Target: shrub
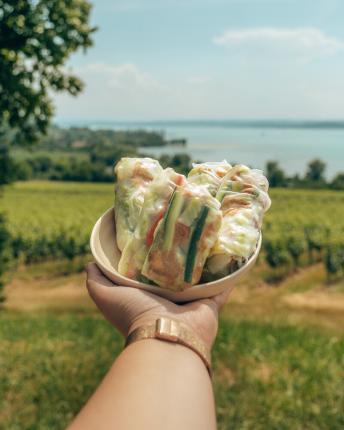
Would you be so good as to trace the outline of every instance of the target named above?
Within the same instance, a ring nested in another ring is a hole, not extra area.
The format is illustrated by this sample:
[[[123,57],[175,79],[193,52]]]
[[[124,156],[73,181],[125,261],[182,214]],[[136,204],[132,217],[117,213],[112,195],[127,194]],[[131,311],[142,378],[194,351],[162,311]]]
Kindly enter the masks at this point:
[[[2,278],[7,266],[9,259],[8,252],[8,248],[10,236],[6,226],[6,221],[4,215],[0,214],[0,302],[3,302],[5,300],[4,291],[3,292],[4,286]]]

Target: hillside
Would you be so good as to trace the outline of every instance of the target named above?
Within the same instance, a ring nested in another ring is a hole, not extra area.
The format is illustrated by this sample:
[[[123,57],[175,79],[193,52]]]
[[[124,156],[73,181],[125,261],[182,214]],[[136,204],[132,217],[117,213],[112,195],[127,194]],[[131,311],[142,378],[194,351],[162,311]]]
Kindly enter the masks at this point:
[[[325,191],[277,190],[271,192],[273,204],[265,222],[264,243],[270,243],[273,257],[279,257],[277,268],[269,260],[266,246],[252,272],[236,286],[222,312],[218,337],[213,352],[215,390],[219,430],[231,428],[260,430],[273,429],[342,429],[343,425],[342,359],[344,355],[344,283],[341,271],[329,274],[323,262],[332,245],[344,244],[338,234],[343,228],[344,193]],[[9,430],[51,430],[63,428],[94,390],[122,346],[122,340],[102,318],[86,293],[83,267],[89,259],[88,240],[92,225],[101,213],[113,204],[113,185],[36,182],[24,182],[9,187],[5,190],[4,203],[13,239],[23,238],[17,242],[18,259],[7,274],[6,301],[0,315],[0,427]],[[297,263],[292,257],[290,242],[300,251]],[[316,233],[307,238],[305,231]],[[333,235],[340,241],[332,244]]]

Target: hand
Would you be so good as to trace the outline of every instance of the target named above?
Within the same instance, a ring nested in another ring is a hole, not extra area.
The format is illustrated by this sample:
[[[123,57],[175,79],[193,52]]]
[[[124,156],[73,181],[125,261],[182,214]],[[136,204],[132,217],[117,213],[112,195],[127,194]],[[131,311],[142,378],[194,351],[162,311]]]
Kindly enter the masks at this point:
[[[226,292],[212,298],[199,300],[185,304],[178,305],[168,300],[146,291],[134,288],[116,285],[103,276],[102,274],[94,263],[89,263],[86,268],[87,274],[87,287],[91,297],[105,317],[126,337],[134,329],[144,324],[151,323],[158,317],[168,317],[172,319],[180,321],[190,327],[205,343],[210,350],[215,339],[218,326],[218,313],[220,308],[227,300],[229,293]]]

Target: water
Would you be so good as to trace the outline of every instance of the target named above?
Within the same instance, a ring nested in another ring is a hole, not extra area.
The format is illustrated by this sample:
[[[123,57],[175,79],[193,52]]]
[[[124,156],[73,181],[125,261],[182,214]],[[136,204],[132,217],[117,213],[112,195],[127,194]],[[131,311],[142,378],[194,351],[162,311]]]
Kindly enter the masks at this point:
[[[191,155],[194,160],[215,161],[225,159],[230,162],[238,162],[258,168],[263,168],[268,160],[277,160],[288,174],[305,173],[307,162],[318,157],[327,163],[326,175],[331,178],[336,172],[344,171],[344,122],[333,123],[299,122],[283,121],[279,122],[267,121],[247,122],[243,121],[174,121],[172,122],[144,122],[136,123],[132,122],[112,123],[80,123],[72,125],[85,125],[95,128],[130,129],[141,129],[163,131],[167,139],[178,138],[187,138],[187,147],[177,146],[172,146],[160,148],[144,148],[145,153],[156,156],[178,152],[185,152]]]

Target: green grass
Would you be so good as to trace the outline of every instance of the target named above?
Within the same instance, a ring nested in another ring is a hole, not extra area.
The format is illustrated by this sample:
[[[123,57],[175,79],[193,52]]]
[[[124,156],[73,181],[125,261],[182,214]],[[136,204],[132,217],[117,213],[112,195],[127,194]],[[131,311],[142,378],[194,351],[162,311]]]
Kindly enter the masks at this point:
[[[240,293],[227,308],[220,324],[220,332],[214,351],[214,377],[219,429],[279,429],[344,429],[344,391],[342,387],[344,360],[344,338],[340,336],[343,320],[338,311],[293,307],[282,300],[286,293],[304,293],[316,289],[323,294],[342,294],[343,283],[333,286],[324,284],[325,272],[318,267],[303,269],[276,287],[268,287],[262,280],[269,271],[263,263],[256,267],[239,292],[248,297],[243,303]],[[57,296],[49,309],[43,296],[41,303],[44,310],[19,312],[8,309],[0,311],[0,430],[51,430],[64,428],[96,387],[121,347],[122,341],[110,326],[92,308],[80,303],[65,303],[63,296]],[[7,215],[11,232],[28,238],[54,234],[61,230],[87,240],[94,222],[113,202],[113,185],[35,181],[19,183],[7,187],[1,204]],[[266,218],[265,239],[272,232],[298,232],[306,223],[325,224],[343,228],[344,193],[327,191],[272,190],[272,207]],[[21,271],[22,283],[27,288],[39,283],[52,289],[54,279],[64,271],[65,262],[56,263],[47,262]],[[32,294],[40,295],[39,289],[32,289]],[[47,273],[53,280],[43,278]]]
[[[312,330],[282,325],[265,324],[257,322],[223,320],[214,353],[216,366],[219,372],[215,379],[215,388],[220,429],[331,429],[343,429],[344,421],[343,409],[344,395],[342,384],[343,368],[344,340]]]
[[[342,409],[344,399],[341,381],[343,368],[344,340],[332,334],[287,326],[235,320],[223,318],[220,325],[220,331],[214,350],[214,380],[219,426],[219,430],[230,429],[341,429],[344,424]],[[21,314],[4,310],[0,315],[0,428],[5,430],[51,430],[64,428],[81,407],[100,381],[122,346],[122,341],[110,326],[91,311],[87,312]]]
[[[56,315],[50,314],[19,314],[2,312],[0,316],[0,363],[0,429],[15,430],[63,429],[90,395],[105,373],[121,345],[119,337],[100,317],[90,314],[81,314],[71,313]]]

